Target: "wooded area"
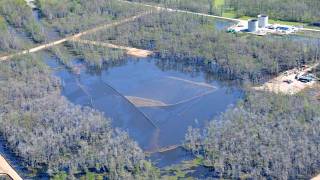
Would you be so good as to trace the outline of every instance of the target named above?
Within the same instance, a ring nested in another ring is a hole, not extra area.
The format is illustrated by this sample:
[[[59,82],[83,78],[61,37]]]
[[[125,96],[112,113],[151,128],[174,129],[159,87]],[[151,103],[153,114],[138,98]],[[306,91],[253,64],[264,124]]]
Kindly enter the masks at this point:
[[[244,100],[240,102],[237,106],[228,110],[219,118],[213,120],[205,130],[189,129],[189,133],[186,136],[186,146],[196,154],[201,154],[204,158],[204,164],[213,168],[220,177],[236,179],[238,178],[269,179],[309,179],[319,173],[320,165],[319,159],[320,159],[319,141],[320,135],[319,131],[320,125],[320,102],[303,94],[294,96],[287,96],[263,93],[249,93]]]
[[[212,14],[219,15],[224,15],[224,12],[228,14],[234,15],[236,17],[248,16],[255,17],[259,14],[268,14],[272,18],[276,20],[282,20],[287,21],[298,22],[311,23],[320,22],[320,2],[317,0],[196,0],[198,1],[190,0],[130,0],[137,2],[150,3],[161,4],[167,7],[186,10],[196,12]]]
[[[109,120],[100,112],[88,107],[79,107],[67,101],[60,93],[61,84],[60,80],[52,76],[52,72],[45,63],[43,57],[39,55],[26,55],[14,59],[8,62],[2,62],[0,68],[0,136],[5,139],[8,147],[17,157],[21,158],[25,166],[36,174],[45,173],[55,178],[67,178],[87,176],[98,178],[107,177],[111,179],[133,179],[138,178],[153,179],[159,176],[158,171],[146,160],[143,152],[136,142],[129,138],[128,134],[121,130],[112,128]],[[36,34],[24,34],[33,20],[32,11],[26,5],[24,1],[17,0],[6,2],[0,9],[1,17],[0,52],[5,53],[18,50],[38,41],[34,39]],[[32,39],[22,39],[28,36],[33,37]],[[22,16],[19,12],[27,14]],[[20,37],[16,35],[22,33]]]
[[[9,150],[22,159],[26,166],[37,173],[47,173],[52,177],[60,178],[85,177],[94,174],[95,178],[124,179],[155,179],[160,178],[159,170],[155,168],[151,162],[147,161],[141,148],[122,130],[112,128],[110,120],[103,113],[88,107],[76,106],[60,95],[61,81],[52,75],[42,56],[38,55],[19,56],[9,62],[0,62],[0,135],[6,140]],[[260,92],[245,92],[246,97],[236,105],[211,122],[205,130],[190,129],[186,137],[186,147],[195,154],[204,157],[203,164],[212,168],[222,178],[285,179],[307,179],[320,172],[320,132],[320,102],[304,93],[293,96],[278,95]],[[320,40],[310,41],[294,41],[287,38],[262,37],[228,34],[219,29],[217,20],[193,15],[164,12],[159,12],[116,27],[82,38],[86,39],[151,50],[162,60],[157,63],[159,67],[167,66],[167,69],[204,71],[220,79],[239,81],[243,84],[260,83],[286,70],[320,61]],[[113,0],[40,0],[36,1],[41,17],[37,20],[32,11],[23,0],[1,0],[0,5],[0,54],[7,54],[48,40],[50,36],[62,37],[106,23],[132,16],[150,9],[136,5],[131,5]],[[262,12],[267,13],[273,18],[310,23],[319,21],[319,1],[315,0],[290,1],[286,0],[225,0],[225,8],[234,9],[238,16],[246,15],[253,16]],[[76,42],[69,42],[49,49],[68,68],[74,59],[81,59],[91,66],[110,66],[125,61],[126,54],[121,50],[83,44]],[[216,1],[198,0],[139,0],[139,2],[160,3],[170,7],[219,15],[221,8]],[[316,74],[320,77],[320,65]]]
[[[43,42],[44,38],[45,38],[44,33],[39,25],[34,18],[32,11],[26,4],[27,3],[23,0],[1,0],[0,5],[0,15],[1,15],[5,18],[7,22],[18,30],[18,31],[23,32],[33,40],[36,42]]]
[[[238,16],[255,16],[262,13],[268,14],[272,18],[286,21],[301,22],[311,23],[316,22],[320,22],[320,1],[316,0],[226,0],[226,6],[233,8]]]
[[[223,31],[219,31],[215,25],[217,20],[193,15],[180,14],[174,13],[163,12],[150,16],[143,17],[136,21],[119,26],[118,27],[83,37],[97,41],[110,42],[116,44],[147,49],[157,53],[160,58],[192,64],[213,66],[210,70],[228,79],[245,81],[248,80],[254,83],[264,81],[270,77],[291,68],[300,66],[306,63],[311,63],[315,61],[319,58],[320,48],[320,39],[317,44],[306,42],[299,42],[284,38],[267,38],[244,35],[236,36],[238,35],[228,34]]]
[[[58,79],[52,77],[48,69],[40,57],[33,57],[22,57],[10,62],[1,65],[1,77],[0,98],[1,106],[0,131],[2,135],[6,139],[11,150],[20,157],[22,157],[27,166],[43,172],[48,172],[51,176],[61,171],[65,171],[72,176],[75,174],[92,171],[103,174],[112,179],[135,177],[156,177],[152,169],[148,169],[148,162],[144,161],[144,155],[142,151],[135,142],[130,139],[127,134],[120,130],[113,130],[110,125],[110,120],[106,119],[102,114],[90,108],[76,106],[70,103],[59,94],[60,84]]]
[[[82,0],[54,0],[50,1],[44,0],[39,0],[38,4],[41,14],[43,18],[43,24],[49,28],[54,30],[58,32],[60,36],[63,36],[92,28],[98,25],[104,24],[131,16],[136,15],[140,12],[148,10],[147,8],[133,5],[129,5],[124,3],[120,3],[116,0],[96,0],[92,1]]]

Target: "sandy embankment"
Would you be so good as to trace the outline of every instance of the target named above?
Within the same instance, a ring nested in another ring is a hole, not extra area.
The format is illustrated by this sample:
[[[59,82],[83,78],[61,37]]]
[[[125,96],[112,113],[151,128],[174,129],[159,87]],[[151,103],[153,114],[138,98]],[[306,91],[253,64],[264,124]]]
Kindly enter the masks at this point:
[[[22,180],[22,179],[18,174],[9,164],[4,158],[4,157],[0,155],[0,178],[2,174],[3,175],[7,175],[9,176],[14,180]]]
[[[109,43],[102,42],[96,41],[84,40],[77,38],[76,38],[72,40],[72,41],[80,43],[93,45],[98,46],[106,47],[109,48],[125,50],[127,54],[132,56],[142,58],[150,56],[153,52],[148,50],[140,49],[124,46],[117,45]]]
[[[190,101],[201,97],[211,93],[212,92],[216,89],[216,87],[210,84],[202,82],[191,81],[191,80],[179,78],[180,77],[167,76],[166,78],[177,81],[181,81],[185,83],[189,84],[193,86],[197,86],[208,89],[209,90],[205,92],[197,95],[172,104],[167,104],[161,101],[152,99],[139,97],[133,96],[125,96],[131,103],[138,107],[152,107],[171,106],[176,105]]]
[[[149,107],[162,106],[166,106],[168,105],[163,102],[156,100],[139,97],[131,96],[125,96],[128,100],[136,106],[139,107]]]

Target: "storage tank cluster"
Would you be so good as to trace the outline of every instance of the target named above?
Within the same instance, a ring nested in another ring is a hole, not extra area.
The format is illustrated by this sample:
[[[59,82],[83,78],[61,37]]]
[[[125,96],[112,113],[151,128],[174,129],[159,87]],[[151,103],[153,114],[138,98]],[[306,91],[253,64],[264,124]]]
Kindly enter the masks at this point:
[[[266,28],[268,25],[268,16],[266,15],[258,15],[258,19],[250,19],[248,22],[248,31],[251,32],[255,32],[260,28]]]
[[[248,22],[248,31],[251,32],[256,32],[258,29],[258,20],[256,19],[250,19]]]
[[[268,26],[268,16],[266,15],[261,15],[263,14],[259,15],[258,16],[259,28],[264,28]]]

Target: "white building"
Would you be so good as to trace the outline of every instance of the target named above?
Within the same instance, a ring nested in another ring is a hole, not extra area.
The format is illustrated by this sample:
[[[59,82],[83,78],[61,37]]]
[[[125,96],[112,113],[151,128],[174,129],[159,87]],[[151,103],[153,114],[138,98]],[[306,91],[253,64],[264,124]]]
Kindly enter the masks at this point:
[[[258,20],[256,19],[250,19],[248,22],[248,31],[251,32],[256,32],[258,29]]]
[[[269,19],[267,15],[263,15],[262,14],[258,15],[258,24],[259,28],[266,28],[268,25],[268,19]]]

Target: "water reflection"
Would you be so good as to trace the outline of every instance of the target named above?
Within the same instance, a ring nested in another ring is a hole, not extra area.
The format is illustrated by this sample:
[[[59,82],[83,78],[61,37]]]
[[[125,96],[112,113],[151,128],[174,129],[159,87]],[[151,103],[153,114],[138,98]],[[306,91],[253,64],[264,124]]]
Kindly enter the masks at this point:
[[[55,75],[61,78],[63,83],[63,89],[62,94],[75,104],[90,106],[103,112],[112,119],[112,125],[127,131],[132,138],[136,140],[143,149],[150,150],[171,145],[180,144],[183,140],[188,126],[203,128],[207,122],[233,104],[241,97],[241,90],[235,88],[230,91],[230,88],[212,79],[208,80],[208,75],[200,71],[193,73],[187,73],[168,68],[169,69],[162,69],[168,66],[160,66],[162,60],[148,58],[140,60],[134,59],[129,59],[110,68],[103,68],[98,71],[94,71],[78,64],[74,64],[81,68],[80,73],[76,74],[67,69],[60,69],[55,72]],[[129,100],[128,97],[134,97],[141,105],[137,105],[135,101]],[[49,66],[53,67],[52,62]],[[159,101],[162,105],[158,105]]]

